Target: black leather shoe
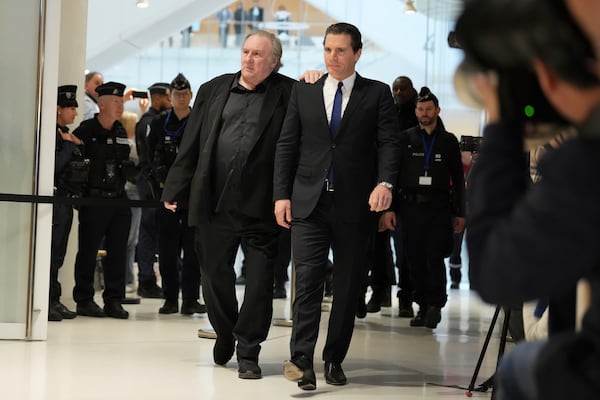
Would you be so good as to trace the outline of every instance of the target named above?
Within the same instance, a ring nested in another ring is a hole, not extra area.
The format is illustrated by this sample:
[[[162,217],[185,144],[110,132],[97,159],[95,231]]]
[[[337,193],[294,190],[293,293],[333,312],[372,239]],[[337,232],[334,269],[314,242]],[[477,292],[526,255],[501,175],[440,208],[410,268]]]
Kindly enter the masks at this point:
[[[412,301],[402,300],[404,299],[399,299],[399,317],[404,318],[412,318],[416,315],[414,315],[414,311],[412,307]]]
[[[379,296],[374,293],[373,293],[369,301],[366,305],[366,311],[370,313],[376,313],[380,311],[381,309],[381,304],[379,298]]]
[[[199,314],[206,313],[206,306],[201,304],[199,304],[199,302],[195,300],[190,300],[192,301],[183,301],[182,304],[180,313],[186,315],[191,315],[197,313]]]
[[[162,290],[156,283],[155,281],[140,281],[137,291],[138,296],[145,298],[157,298],[159,299],[163,297]]]
[[[241,379],[262,379],[262,373],[261,369],[258,365],[257,360],[253,359],[244,358],[240,358],[238,361],[238,377]]]
[[[92,317],[101,318],[106,316],[103,310],[92,300],[84,303],[78,303],[76,307],[76,311],[77,315],[87,316]]]
[[[48,321],[53,321],[58,322],[63,320],[63,318],[61,314],[54,308],[51,305],[48,310]]]
[[[347,379],[343,371],[341,364],[336,362],[325,362],[324,374],[325,378],[327,384],[335,385],[339,385],[339,386],[347,384]]]
[[[424,320],[424,324],[427,328],[434,329],[436,328],[438,324],[441,320],[441,308],[436,306],[430,306],[427,310]]]
[[[422,307],[421,306],[417,314],[414,318],[410,320],[410,326],[413,327],[420,327],[425,326],[425,315],[426,311],[427,310]]]
[[[286,360],[283,365],[283,374],[286,379],[297,383],[299,388],[303,390],[316,390],[316,378],[313,367],[312,361],[305,356],[301,356],[290,360]]]
[[[125,310],[124,310],[119,301],[110,301],[104,305],[104,313],[108,316],[113,318],[122,319],[129,319],[129,313]]]
[[[180,310],[179,309],[178,301],[165,300],[163,306],[159,308],[159,314],[171,314],[176,313]]]
[[[276,299],[285,299],[287,296],[286,290],[284,286],[282,286],[276,285],[273,290],[273,298]]]
[[[74,312],[68,309],[68,308],[58,301],[51,303],[51,307],[61,315],[62,319],[73,319],[78,315]]]
[[[213,357],[215,364],[220,365],[225,365],[232,357],[234,353],[235,349],[235,342],[233,337],[226,339],[220,338],[218,335],[213,348]]]

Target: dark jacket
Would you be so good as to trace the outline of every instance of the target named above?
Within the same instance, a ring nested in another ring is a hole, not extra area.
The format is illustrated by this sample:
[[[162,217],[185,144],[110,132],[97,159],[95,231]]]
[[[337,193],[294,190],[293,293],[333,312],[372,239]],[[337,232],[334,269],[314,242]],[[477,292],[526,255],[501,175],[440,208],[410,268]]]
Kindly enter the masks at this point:
[[[338,209],[346,218],[361,218],[369,214],[368,198],[375,186],[379,181],[396,182],[399,165],[398,131],[399,127],[391,94],[387,85],[377,81],[364,78],[357,74],[350,98],[343,115],[336,139],[331,137],[323,99],[323,87],[326,75],[314,84],[300,82],[295,85],[277,149],[274,183],[274,200],[291,199],[293,217],[306,218],[314,209],[321,195],[329,166],[333,165],[335,173],[335,196]]]
[[[592,305],[584,317],[582,331],[552,336],[542,351],[536,372],[539,383],[539,399],[596,399],[600,390],[600,247],[598,243],[600,220],[600,108],[582,129],[582,137],[568,142],[542,160],[539,167],[544,179],[532,187],[524,176],[522,158],[523,140],[518,130],[498,124],[486,128],[479,158],[472,170],[469,193],[468,246],[470,262],[471,286],[477,290],[485,301],[497,304],[512,304],[548,296],[561,296],[574,287],[580,278],[588,278],[592,287]]]
[[[214,196],[216,195],[211,177],[214,163],[215,147],[221,127],[221,116],[233,82],[238,74],[226,74],[215,78],[201,86],[196,97],[176,160],[170,168],[161,200],[168,201],[189,202],[189,222],[192,226],[208,222],[213,212]],[[276,72],[265,80],[265,97],[260,117],[260,125],[257,129],[253,138],[254,144],[242,171],[242,198],[241,207],[238,211],[252,217],[274,219],[272,198],[273,190],[273,162],[276,144],[287,108],[289,98],[294,80]]]
[[[442,120],[438,116],[438,121],[434,131],[435,139],[431,154],[428,175],[433,178],[431,186],[423,186],[419,184],[419,178],[424,175],[425,157],[425,150],[423,146],[422,134],[426,135],[419,125],[415,126],[404,131],[400,134],[402,150],[402,162],[399,176],[398,187],[403,194],[413,194],[417,193],[448,198],[448,205],[452,204],[452,211],[455,216],[466,217],[466,206],[464,176],[459,144],[455,135],[445,130]],[[428,136],[427,146],[432,138]]]

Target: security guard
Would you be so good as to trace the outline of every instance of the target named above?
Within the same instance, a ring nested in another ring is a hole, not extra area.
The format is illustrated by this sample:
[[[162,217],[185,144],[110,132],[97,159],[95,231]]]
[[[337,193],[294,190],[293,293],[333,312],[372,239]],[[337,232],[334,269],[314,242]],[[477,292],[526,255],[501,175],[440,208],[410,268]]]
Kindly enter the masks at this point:
[[[125,297],[125,276],[126,248],[131,216],[130,207],[100,206],[81,206],[79,213],[79,247],[75,264],[75,286],[73,290],[73,297],[77,304],[76,311],[78,315],[97,317],[109,316],[114,318],[127,319],[130,314],[121,307],[120,300]],[[135,178],[135,168],[129,158],[129,147],[125,130],[119,121],[124,109],[123,102],[124,85],[116,82],[108,82],[97,87],[99,111],[92,119],[83,121],[73,133],[85,144],[85,156],[90,159],[90,168],[86,196],[98,199],[127,199],[124,187],[127,177]],[[94,293],[93,283],[97,252],[104,237],[107,255],[103,261],[104,271],[104,289],[103,294],[104,310],[93,301]]]
[[[405,236],[407,259],[411,279],[414,288],[413,299],[419,306],[419,312],[410,322],[410,326],[425,326],[429,328],[436,328],[441,319],[441,310],[447,302],[446,283],[446,270],[444,259],[451,253],[453,241],[453,231],[459,232],[463,230],[465,212],[464,179],[458,140],[453,134],[446,131],[439,117],[440,110],[438,99],[427,87],[423,87],[419,93],[415,111],[419,125],[403,132],[403,154],[399,182],[400,195],[399,212]],[[393,219],[394,212],[384,213],[384,219]]]
[[[152,120],[162,112],[171,108],[170,89],[170,83],[156,82],[148,88],[150,95],[151,104],[147,112],[143,114],[136,126],[136,145],[139,157],[137,183],[138,193],[141,199],[158,199],[158,188],[153,175],[147,148],[147,138]],[[146,298],[163,298],[162,290],[157,284],[157,278],[153,268],[158,248],[157,208],[142,208],[142,213],[138,243],[136,251],[138,270],[138,284],[137,295]]]
[[[165,300],[164,305],[159,309],[159,313],[164,314],[178,313],[179,309],[179,291],[181,286],[182,297],[181,314],[206,313],[206,308],[198,302],[200,290],[200,269],[194,246],[194,229],[188,225],[188,216],[187,205],[181,204],[175,212],[162,208],[157,209],[158,222],[159,268],[162,279],[163,296]],[[176,157],[181,142],[191,109],[189,105],[192,97],[191,87],[189,82],[181,72],[171,83],[170,93],[172,108],[163,112],[152,121],[147,139],[149,154],[155,177],[160,187],[160,198],[167,174]],[[179,271],[179,257],[183,249],[183,256],[180,276]]]
[[[54,197],[73,197],[80,196],[84,185],[87,181],[88,163],[83,157],[81,146],[82,142],[70,132],[67,125],[72,124],[77,114],[77,107],[76,94],[77,86],[73,85],[58,86],[57,103],[54,184]],[[58,272],[64,261],[73,217],[73,210],[71,205],[57,203],[53,205],[49,301],[48,321],[60,321],[64,319],[71,319],[76,317],[76,313],[68,309],[60,302],[61,286],[58,277]]]

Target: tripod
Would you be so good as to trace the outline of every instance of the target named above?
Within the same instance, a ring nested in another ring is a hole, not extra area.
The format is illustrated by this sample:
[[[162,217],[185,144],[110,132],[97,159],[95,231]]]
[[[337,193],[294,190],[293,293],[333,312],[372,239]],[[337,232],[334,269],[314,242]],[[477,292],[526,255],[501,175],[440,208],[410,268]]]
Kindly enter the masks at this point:
[[[495,399],[495,393],[493,389],[494,383],[494,374],[475,389],[475,385],[485,354],[501,309],[501,306],[497,305],[496,308],[481,351],[470,383],[467,390],[466,395],[468,397],[472,397],[472,391],[485,392],[491,387],[492,389],[492,394],[491,399]],[[509,323],[510,314],[511,312],[510,307],[506,307],[502,328],[497,363],[498,366],[505,349]]]

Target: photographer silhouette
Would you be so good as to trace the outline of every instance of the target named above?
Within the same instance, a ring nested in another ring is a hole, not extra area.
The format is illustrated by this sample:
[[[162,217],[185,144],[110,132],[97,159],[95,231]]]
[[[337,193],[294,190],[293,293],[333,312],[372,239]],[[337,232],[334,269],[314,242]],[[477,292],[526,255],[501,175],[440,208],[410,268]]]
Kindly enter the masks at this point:
[[[592,1],[582,2],[568,0],[570,10],[562,0],[488,0],[466,2],[464,11],[457,23],[456,32],[468,63],[474,65],[472,79],[487,110],[490,122],[485,131],[479,159],[472,173],[469,197],[468,245],[472,284],[485,301],[498,304],[517,303],[545,296],[550,297],[550,336],[547,342],[527,342],[519,345],[504,357],[498,372],[498,399],[596,399],[600,390],[600,252],[597,245],[597,232],[600,220],[600,82],[593,68],[598,66],[591,44],[569,12],[574,8],[595,7]],[[528,134],[542,123],[562,120],[579,128],[579,135],[543,159],[539,166],[544,179],[534,186],[529,185],[523,164],[523,150]],[[530,113],[521,108],[527,92],[508,84],[516,74],[532,75],[539,86],[540,92],[557,113]],[[574,332],[574,310],[565,300],[580,278],[588,278],[592,289],[592,300],[580,332]],[[556,319],[561,303],[573,320]],[[490,79],[490,71],[499,79]]]

